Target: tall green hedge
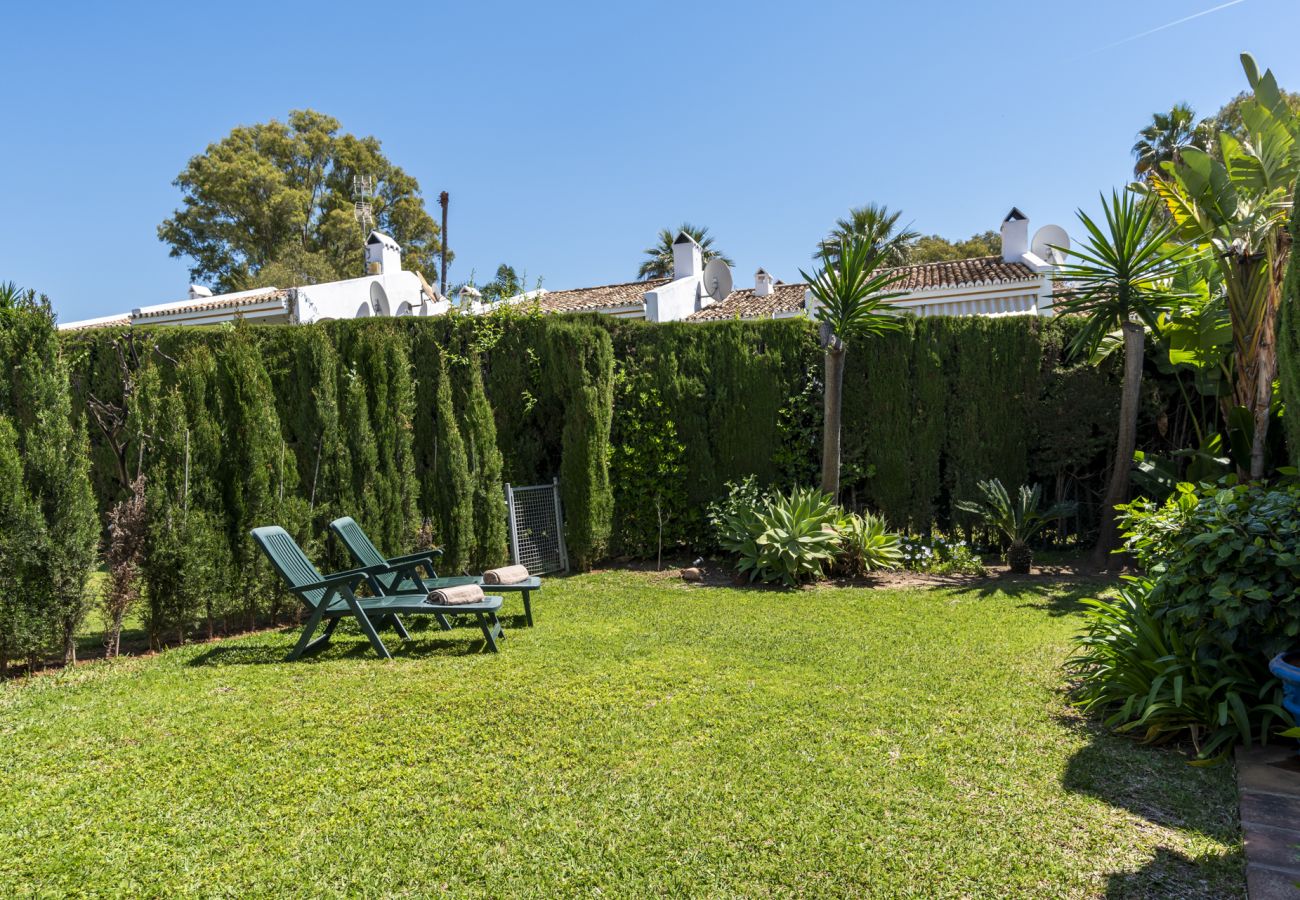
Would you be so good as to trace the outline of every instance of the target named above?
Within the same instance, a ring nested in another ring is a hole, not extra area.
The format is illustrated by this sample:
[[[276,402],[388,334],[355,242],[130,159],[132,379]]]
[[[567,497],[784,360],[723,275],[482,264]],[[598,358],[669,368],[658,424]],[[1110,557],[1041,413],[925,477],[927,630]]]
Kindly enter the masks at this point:
[[[0,537],[0,580],[17,592],[0,602],[0,675],[12,660],[37,664],[54,651],[67,662],[76,661],[75,635],[89,607],[87,581],[94,562],[98,535],[84,418],[71,397],[67,361],[46,307],[0,309],[0,368],[8,374],[0,394],[0,481],[10,493],[0,504],[5,534]]]
[[[292,529],[324,569],[352,564],[325,534],[330,518],[355,516],[388,554],[408,552],[420,521],[431,523],[447,572],[479,570],[506,557],[502,483],[536,484],[560,477],[570,558],[584,568],[609,555],[652,556],[660,549],[707,549],[706,506],[723,493],[725,482],[753,474],[763,483],[782,486],[815,480],[820,435],[821,357],[814,328],[803,320],[656,325],[593,315],[554,317],[508,312],[485,317],[361,320],[298,327],[102,330],[67,335],[79,405],[124,410],[127,425],[93,430],[93,478],[101,510],[124,495],[122,472],[151,474],[151,509],[179,523],[167,558],[196,571],[190,588],[153,566],[159,634],[230,618],[276,617],[280,601],[245,535],[252,523],[278,520]],[[1049,494],[1085,500],[1100,487],[1114,430],[1114,374],[1064,359],[1072,323],[1066,321],[929,318],[907,322],[903,330],[851,346],[845,379],[844,490],[849,502],[881,512],[900,529],[954,528],[953,506],[982,478],[1042,482]],[[208,547],[212,573],[195,568],[202,547]]]

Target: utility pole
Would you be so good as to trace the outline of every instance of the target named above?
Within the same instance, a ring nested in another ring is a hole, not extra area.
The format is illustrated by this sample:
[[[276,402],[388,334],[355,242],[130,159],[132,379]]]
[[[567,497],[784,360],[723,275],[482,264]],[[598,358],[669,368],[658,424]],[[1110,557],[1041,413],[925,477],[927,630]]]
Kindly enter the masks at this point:
[[[442,296],[446,297],[448,288],[447,273],[447,254],[448,250],[447,231],[449,196],[448,191],[442,191],[439,196],[439,201],[442,213],[441,241],[440,290]]]

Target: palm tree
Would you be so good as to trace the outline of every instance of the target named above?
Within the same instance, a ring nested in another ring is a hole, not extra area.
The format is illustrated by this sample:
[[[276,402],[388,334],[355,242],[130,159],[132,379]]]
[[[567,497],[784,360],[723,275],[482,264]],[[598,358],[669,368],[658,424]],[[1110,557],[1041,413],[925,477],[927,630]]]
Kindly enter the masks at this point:
[[[897,266],[906,263],[910,243],[921,235],[909,227],[900,227],[898,223],[901,216],[901,211],[891,211],[884,205],[869,203],[864,206],[851,208],[848,217],[838,219],[826,238],[820,242],[813,258],[832,268],[839,263],[839,247],[846,241],[852,239],[866,244],[875,255],[882,257],[885,266]]]
[[[1211,133],[1208,121],[1197,122],[1192,108],[1184,103],[1174,104],[1168,113],[1155,113],[1150,124],[1139,132],[1139,140],[1131,147],[1135,160],[1134,173],[1136,178],[1146,178],[1158,172],[1160,165],[1165,161],[1181,162],[1183,150],[1189,147],[1205,150],[1210,143]]]
[[[1193,148],[1184,149],[1180,162],[1163,163],[1160,176],[1150,179],[1148,189],[1164,201],[1178,238],[1206,250],[1220,269],[1226,294],[1234,348],[1234,402],[1248,411],[1254,421],[1248,474],[1251,479],[1263,478],[1273,387],[1278,368],[1276,331],[1284,278],[1291,249],[1286,227],[1300,166],[1300,120],[1269,70],[1261,76],[1250,54],[1242,54],[1242,64],[1253,92],[1240,106],[1245,133],[1240,139],[1226,131],[1218,133],[1219,158]]]
[[[684,221],[678,229],[660,229],[656,245],[643,250],[647,258],[641,265],[637,277],[638,281],[660,278],[671,278],[674,270],[673,244],[678,235],[683,232],[687,233],[700,245],[702,252],[702,261],[706,263],[714,259],[720,259],[729,266],[734,266],[734,261],[719,250],[713,248],[713,239],[707,227],[696,227]]]
[[[1098,540],[1093,552],[1093,564],[1103,567],[1118,544],[1118,530],[1113,508],[1128,498],[1129,474],[1136,445],[1136,431],[1144,354],[1145,326],[1156,328],[1160,305],[1176,296],[1170,284],[1186,248],[1170,242],[1173,229],[1159,214],[1159,206],[1152,197],[1139,198],[1131,192],[1113,191],[1109,203],[1103,196],[1104,228],[1081,210],[1077,214],[1088,235],[1084,246],[1066,251],[1067,261],[1058,274],[1067,284],[1060,303],[1061,312],[1087,317],[1084,326],[1074,338],[1072,351],[1094,353],[1114,330],[1122,331],[1124,351],[1120,417],[1112,473],[1105,496]]]
[[[816,304],[814,317],[820,324],[821,343],[825,351],[824,428],[821,490],[837,498],[839,491],[841,412],[844,363],[848,340],[882,333],[900,328],[901,324],[897,317],[882,307],[886,301],[903,293],[885,291],[903,277],[903,273],[882,271],[885,261],[875,245],[850,236],[836,248],[837,265],[826,264],[813,275],[800,271]]]

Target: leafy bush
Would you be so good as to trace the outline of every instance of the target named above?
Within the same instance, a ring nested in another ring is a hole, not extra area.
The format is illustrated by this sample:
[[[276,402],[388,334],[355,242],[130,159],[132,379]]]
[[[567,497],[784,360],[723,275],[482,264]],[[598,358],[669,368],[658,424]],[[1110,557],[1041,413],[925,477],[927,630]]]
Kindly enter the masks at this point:
[[[947,537],[936,533],[932,538],[902,536],[899,546],[902,566],[908,570],[931,574],[969,574],[983,576],[987,571],[982,561],[965,540]]]
[[[1300,531],[1300,488],[1241,485],[1219,488],[1181,484],[1162,505],[1139,499],[1125,509],[1125,545],[1146,571],[1145,579],[1131,579],[1116,601],[1089,600],[1088,627],[1070,667],[1079,678],[1078,701],[1086,708],[1105,713],[1108,726],[1127,731],[1141,731],[1149,742],[1187,734],[1201,759],[1222,758],[1235,743],[1264,742],[1276,726],[1290,724],[1290,717],[1280,705],[1281,687],[1266,666],[1271,655],[1296,646],[1300,627],[1300,605],[1295,602],[1295,582],[1300,573],[1294,538]]]
[[[883,517],[868,513],[863,515],[847,514],[838,523],[841,542],[836,564],[838,570],[851,577],[859,577],[875,570],[898,568],[902,561],[899,535],[888,531],[887,525]]]
[[[1191,630],[1151,609],[1154,584],[1148,579],[1131,579],[1114,600],[1086,599],[1086,631],[1078,642],[1080,652],[1067,665],[1081,679],[1076,694],[1080,707],[1102,713],[1106,724],[1121,732],[1139,732],[1145,742],[1159,743],[1188,734],[1202,761],[1224,756],[1235,742],[1266,741],[1273,726],[1290,718],[1281,706],[1282,688],[1277,678],[1271,677],[1256,654],[1227,649],[1206,629]]]
[[[791,586],[818,578],[840,550],[840,536],[837,526],[842,514],[829,495],[814,489],[795,489],[788,497],[780,495],[725,514],[719,530],[719,536],[725,549],[738,555],[737,568],[742,573],[748,572],[751,581],[776,582]]]
[[[724,549],[743,539],[745,532],[740,527],[740,514],[754,509],[771,499],[772,493],[759,487],[755,476],[747,475],[739,481],[725,483],[726,492],[722,498],[709,504],[705,512],[716,544],[716,549]]]
[[[1300,646],[1300,603],[1296,599],[1296,586],[1300,581],[1300,487],[1270,488],[1248,483],[1224,488],[1199,488],[1181,483],[1167,502],[1158,505],[1141,499],[1129,505],[1126,516],[1126,547],[1154,577],[1149,600],[1152,609],[1188,628],[1213,628],[1225,646],[1249,649],[1266,657]]]

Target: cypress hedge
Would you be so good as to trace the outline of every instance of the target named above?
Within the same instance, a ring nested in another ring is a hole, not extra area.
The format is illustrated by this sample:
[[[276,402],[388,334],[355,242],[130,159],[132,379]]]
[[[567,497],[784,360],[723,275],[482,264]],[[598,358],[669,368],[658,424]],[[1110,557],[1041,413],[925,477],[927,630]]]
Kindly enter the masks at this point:
[[[87,439],[82,418],[74,409],[65,354],[60,345],[47,304],[31,302],[15,308],[0,309],[0,368],[11,374],[0,394],[0,481],[8,494],[0,503],[4,534],[0,539],[0,581],[17,590],[0,602],[0,674],[11,660],[37,664],[53,650],[66,662],[76,661],[75,637],[91,602],[86,586],[94,562],[98,536]]]
[[[1289,227],[1292,248],[1283,289],[1278,329],[1279,380],[1285,405],[1283,420],[1292,465],[1300,468],[1300,249],[1300,210],[1293,206]],[[1296,195],[1300,199],[1300,186]]]
[[[352,565],[324,536],[330,518],[353,514],[389,555],[409,551],[420,521],[429,522],[449,573],[476,570],[505,560],[503,485],[561,481],[569,556],[581,568],[612,554],[642,557],[679,548],[708,549],[704,509],[730,482],[751,474],[766,485],[810,484],[816,477],[820,434],[821,355],[813,326],[802,320],[657,325],[598,316],[547,316],[507,311],[488,316],[344,321],[301,327],[227,326],[211,329],[108,329],[68,335],[79,404],[98,412],[93,437],[93,480],[101,511],[123,496],[137,470],[147,475],[152,519],[176,523],[167,552],[174,575],[145,562],[156,632],[276,616],[283,611],[245,533],[255,523],[280,520],[330,569]],[[855,345],[845,376],[844,487],[846,502],[881,512],[897,527],[919,532],[963,526],[953,507],[980,479],[996,476],[1011,484],[1040,480],[1049,494],[1085,500],[1102,485],[1118,387],[1112,372],[1066,360],[1062,352],[1074,325],[1066,320],[933,318],[907,321],[903,330]],[[107,408],[126,424],[101,426]]]

